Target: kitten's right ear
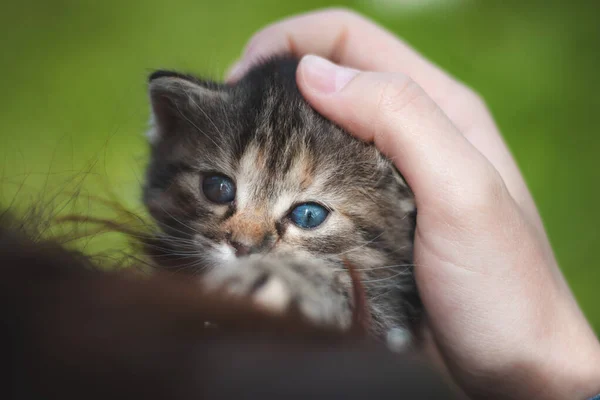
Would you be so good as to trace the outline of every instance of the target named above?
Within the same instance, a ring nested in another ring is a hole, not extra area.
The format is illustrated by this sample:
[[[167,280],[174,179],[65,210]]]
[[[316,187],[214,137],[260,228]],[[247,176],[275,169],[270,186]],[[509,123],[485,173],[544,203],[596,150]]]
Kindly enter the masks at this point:
[[[170,134],[174,134],[177,127],[182,121],[193,121],[195,115],[206,113],[206,106],[217,101],[226,100],[228,95],[224,85],[220,85],[214,82],[201,80],[193,76],[170,71],[159,70],[151,74],[148,80],[150,101],[152,110],[151,127],[147,134],[149,141],[153,144]]]

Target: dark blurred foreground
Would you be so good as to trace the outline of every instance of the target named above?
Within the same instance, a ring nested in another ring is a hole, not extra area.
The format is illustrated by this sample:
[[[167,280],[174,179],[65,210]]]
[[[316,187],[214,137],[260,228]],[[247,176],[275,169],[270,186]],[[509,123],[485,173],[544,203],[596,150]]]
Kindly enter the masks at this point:
[[[54,243],[30,241],[15,230],[4,228],[0,217],[0,312],[3,316],[0,337],[4,362],[8,372],[1,375],[3,399],[109,399],[114,398],[145,399],[318,399],[447,399],[452,397],[439,378],[414,356],[389,353],[383,346],[354,335],[314,328],[291,315],[275,318],[241,303],[200,292],[197,283],[179,276],[158,274],[142,276],[131,272],[108,272],[96,269],[87,257],[64,250]]]

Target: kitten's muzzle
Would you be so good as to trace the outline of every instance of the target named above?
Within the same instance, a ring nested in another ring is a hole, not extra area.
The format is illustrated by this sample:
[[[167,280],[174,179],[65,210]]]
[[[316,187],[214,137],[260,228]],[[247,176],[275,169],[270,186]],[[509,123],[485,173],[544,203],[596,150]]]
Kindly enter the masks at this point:
[[[267,251],[271,248],[272,240],[272,235],[267,235],[257,244],[244,243],[231,238],[227,238],[227,243],[234,249],[236,257],[241,257],[248,256],[253,254],[262,253]]]
[[[229,244],[234,248],[236,257],[241,257],[251,255],[249,254],[254,254],[259,252],[258,249],[254,246],[248,246],[243,244],[239,242],[231,241],[229,241]]]

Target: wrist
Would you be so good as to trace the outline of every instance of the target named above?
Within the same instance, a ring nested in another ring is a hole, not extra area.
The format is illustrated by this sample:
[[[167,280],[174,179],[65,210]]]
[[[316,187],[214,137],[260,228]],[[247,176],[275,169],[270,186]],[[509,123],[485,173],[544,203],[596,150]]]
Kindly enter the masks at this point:
[[[503,356],[501,361],[491,368],[485,368],[470,372],[466,379],[461,380],[463,387],[472,399],[490,399],[503,400],[507,399],[572,400],[589,400],[600,393],[600,342],[583,316],[577,311],[568,320],[564,319],[558,324],[559,318],[554,319],[553,323],[547,322],[547,335],[536,335],[522,340],[523,346],[513,347],[510,356]]]
[[[549,396],[549,398],[580,399],[585,400],[590,399],[597,395],[600,395],[600,344],[596,341],[589,349],[581,346],[580,351],[588,353],[584,356],[579,358],[577,365],[570,364],[569,370],[560,365],[556,365],[554,369],[554,378],[548,374],[548,378],[557,381],[557,392],[562,396]],[[577,342],[572,345],[577,347]],[[555,379],[560,376],[562,379]]]
[[[600,343],[589,325],[581,313],[577,312],[577,321],[562,325],[562,329],[556,331],[563,331],[564,335],[557,334],[549,346],[545,346],[545,363],[540,363],[537,385],[540,396],[534,398],[555,399],[576,399],[587,400],[600,394]]]

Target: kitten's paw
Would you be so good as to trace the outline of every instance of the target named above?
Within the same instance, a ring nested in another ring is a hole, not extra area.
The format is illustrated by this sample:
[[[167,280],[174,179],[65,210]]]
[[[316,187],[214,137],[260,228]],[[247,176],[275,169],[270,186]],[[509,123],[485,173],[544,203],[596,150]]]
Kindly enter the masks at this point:
[[[234,268],[228,268],[227,270],[215,271],[203,278],[204,283],[209,289],[218,290],[226,294],[237,297],[248,297],[257,305],[274,313],[283,313],[288,309],[293,299],[293,294],[288,282],[280,277],[275,273],[257,265],[250,265],[244,262]]]
[[[272,312],[279,313],[285,312],[289,307],[293,299],[293,294],[286,282],[280,278],[275,276],[267,276],[265,282],[256,288],[252,296],[253,301],[258,305]]]
[[[293,260],[280,258],[248,257],[239,260],[234,264],[221,269],[215,269],[203,278],[203,282],[210,289],[219,290],[234,296],[249,298],[256,305],[276,314],[283,314],[290,311],[292,307],[309,320],[318,324],[345,328],[349,326],[351,321],[351,308],[348,298],[339,283],[335,282],[325,271],[326,266],[303,260]],[[320,270],[320,274],[315,272]]]

